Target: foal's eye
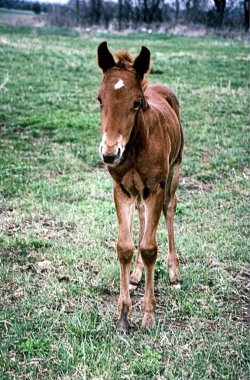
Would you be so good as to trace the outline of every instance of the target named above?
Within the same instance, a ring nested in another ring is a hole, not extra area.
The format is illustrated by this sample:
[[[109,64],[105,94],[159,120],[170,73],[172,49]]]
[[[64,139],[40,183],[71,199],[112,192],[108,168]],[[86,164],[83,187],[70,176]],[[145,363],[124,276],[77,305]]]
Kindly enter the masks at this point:
[[[143,99],[139,98],[134,102],[133,107],[134,110],[138,110],[141,105],[142,101],[142,100]]]

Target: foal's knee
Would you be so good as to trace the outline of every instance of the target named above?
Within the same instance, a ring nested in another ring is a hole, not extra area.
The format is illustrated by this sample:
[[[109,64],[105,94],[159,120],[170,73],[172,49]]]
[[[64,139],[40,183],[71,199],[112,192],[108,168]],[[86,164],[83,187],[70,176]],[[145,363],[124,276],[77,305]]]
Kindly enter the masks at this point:
[[[131,243],[120,243],[118,240],[117,245],[117,253],[119,261],[123,264],[127,264],[131,262],[132,260],[134,249],[134,245]]]
[[[144,265],[154,264],[156,260],[157,256],[157,245],[154,245],[150,246],[141,246],[141,254],[143,261],[146,264]]]

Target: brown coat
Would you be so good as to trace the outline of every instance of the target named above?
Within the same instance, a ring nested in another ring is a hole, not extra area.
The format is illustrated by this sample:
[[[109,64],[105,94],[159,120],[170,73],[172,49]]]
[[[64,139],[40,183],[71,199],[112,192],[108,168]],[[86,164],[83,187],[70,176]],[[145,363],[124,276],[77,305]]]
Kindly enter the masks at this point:
[[[146,284],[144,302],[144,316],[142,324],[145,327],[154,327],[154,319],[155,300],[154,293],[154,268],[157,255],[156,230],[162,210],[166,219],[169,243],[169,251],[168,262],[170,282],[175,287],[180,287],[179,263],[177,254],[175,250],[173,220],[177,201],[175,193],[179,182],[179,167],[182,158],[183,138],[182,126],[180,122],[178,101],[174,93],[168,88],[162,85],[148,85],[143,78],[149,68],[150,58],[150,51],[143,46],[137,58],[133,61],[128,53],[117,53],[117,63],[107,48],[107,43],[103,42],[98,49],[98,63],[104,74],[98,95],[98,99],[101,105],[102,125],[102,141],[100,147],[100,154],[107,167],[114,181],[114,197],[118,220],[119,228],[117,247],[121,278],[120,295],[118,303],[119,317],[117,327],[119,331],[126,332],[128,328],[127,316],[132,306],[129,290],[129,282],[131,287],[136,287],[141,279],[143,268],[146,273]],[[140,227],[138,252],[133,273],[130,277],[130,269],[134,248],[131,233],[135,203],[139,212]]]

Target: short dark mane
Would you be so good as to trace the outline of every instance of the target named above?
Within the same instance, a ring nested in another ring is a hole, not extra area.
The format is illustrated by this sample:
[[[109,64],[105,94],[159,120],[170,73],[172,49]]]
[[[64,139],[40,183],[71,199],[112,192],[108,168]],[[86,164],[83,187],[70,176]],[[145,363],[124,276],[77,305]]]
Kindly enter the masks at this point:
[[[126,51],[119,51],[115,53],[115,56],[117,60],[116,65],[121,69],[125,69],[131,71],[133,71],[134,70],[133,65],[134,61],[130,54]],[[148,80],[144,78],[142,82],[142,88],[144,92],[148,86]]]
[[[130,69],[132,68],[133,60],[130,54],[126,51],[119,51],[115,53],[115,57],[117,58],[117,62],[116,63],[119,68],[126,69]]]

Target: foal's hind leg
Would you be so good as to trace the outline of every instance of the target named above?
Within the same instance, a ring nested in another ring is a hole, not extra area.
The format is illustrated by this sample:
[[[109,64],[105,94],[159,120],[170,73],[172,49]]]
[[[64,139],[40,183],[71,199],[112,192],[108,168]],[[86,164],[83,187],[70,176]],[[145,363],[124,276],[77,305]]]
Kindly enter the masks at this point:
[[[144,202],[145,206],[145,231],[141,243],[141,255],[144,263],[145,273],[145,293],[143,305],[144,311],[144,315],[142,323],[142,327],[153,328],[154,326],[154,311],[156,306],[156,302],[154,294],[154,271],[157,254],[157,247],[156,236],[157,228],[159,221],[164,201],[165,192],[163,188],[159,187],[156,191],[150,193],[150,194]]]
[[[166,220],[168,235],[169,251],[168,258],[169,276],[170,284],[176,289],[180,289],[180,279],[181,281],[179,270],[179,261],[175,246],[174,235],[174,216],[177,204],[177,198],[175,194],[179,181],[179,164],[175,164],[170,170],[166,188],[166,196],[163,208],[163,212]]]
[[[134,269],[130,277],[130,290],[136,289],[136,288],[141,280],[144,267],[143,261],[141,256],[141,252],[140,245],[144,234],[145,226],[145,209],[143,203],[139,200],[137,204],[139,215],[139,223],[140,227],[139,232],[139,243],[137,255],[136,260],[134,265]]]

